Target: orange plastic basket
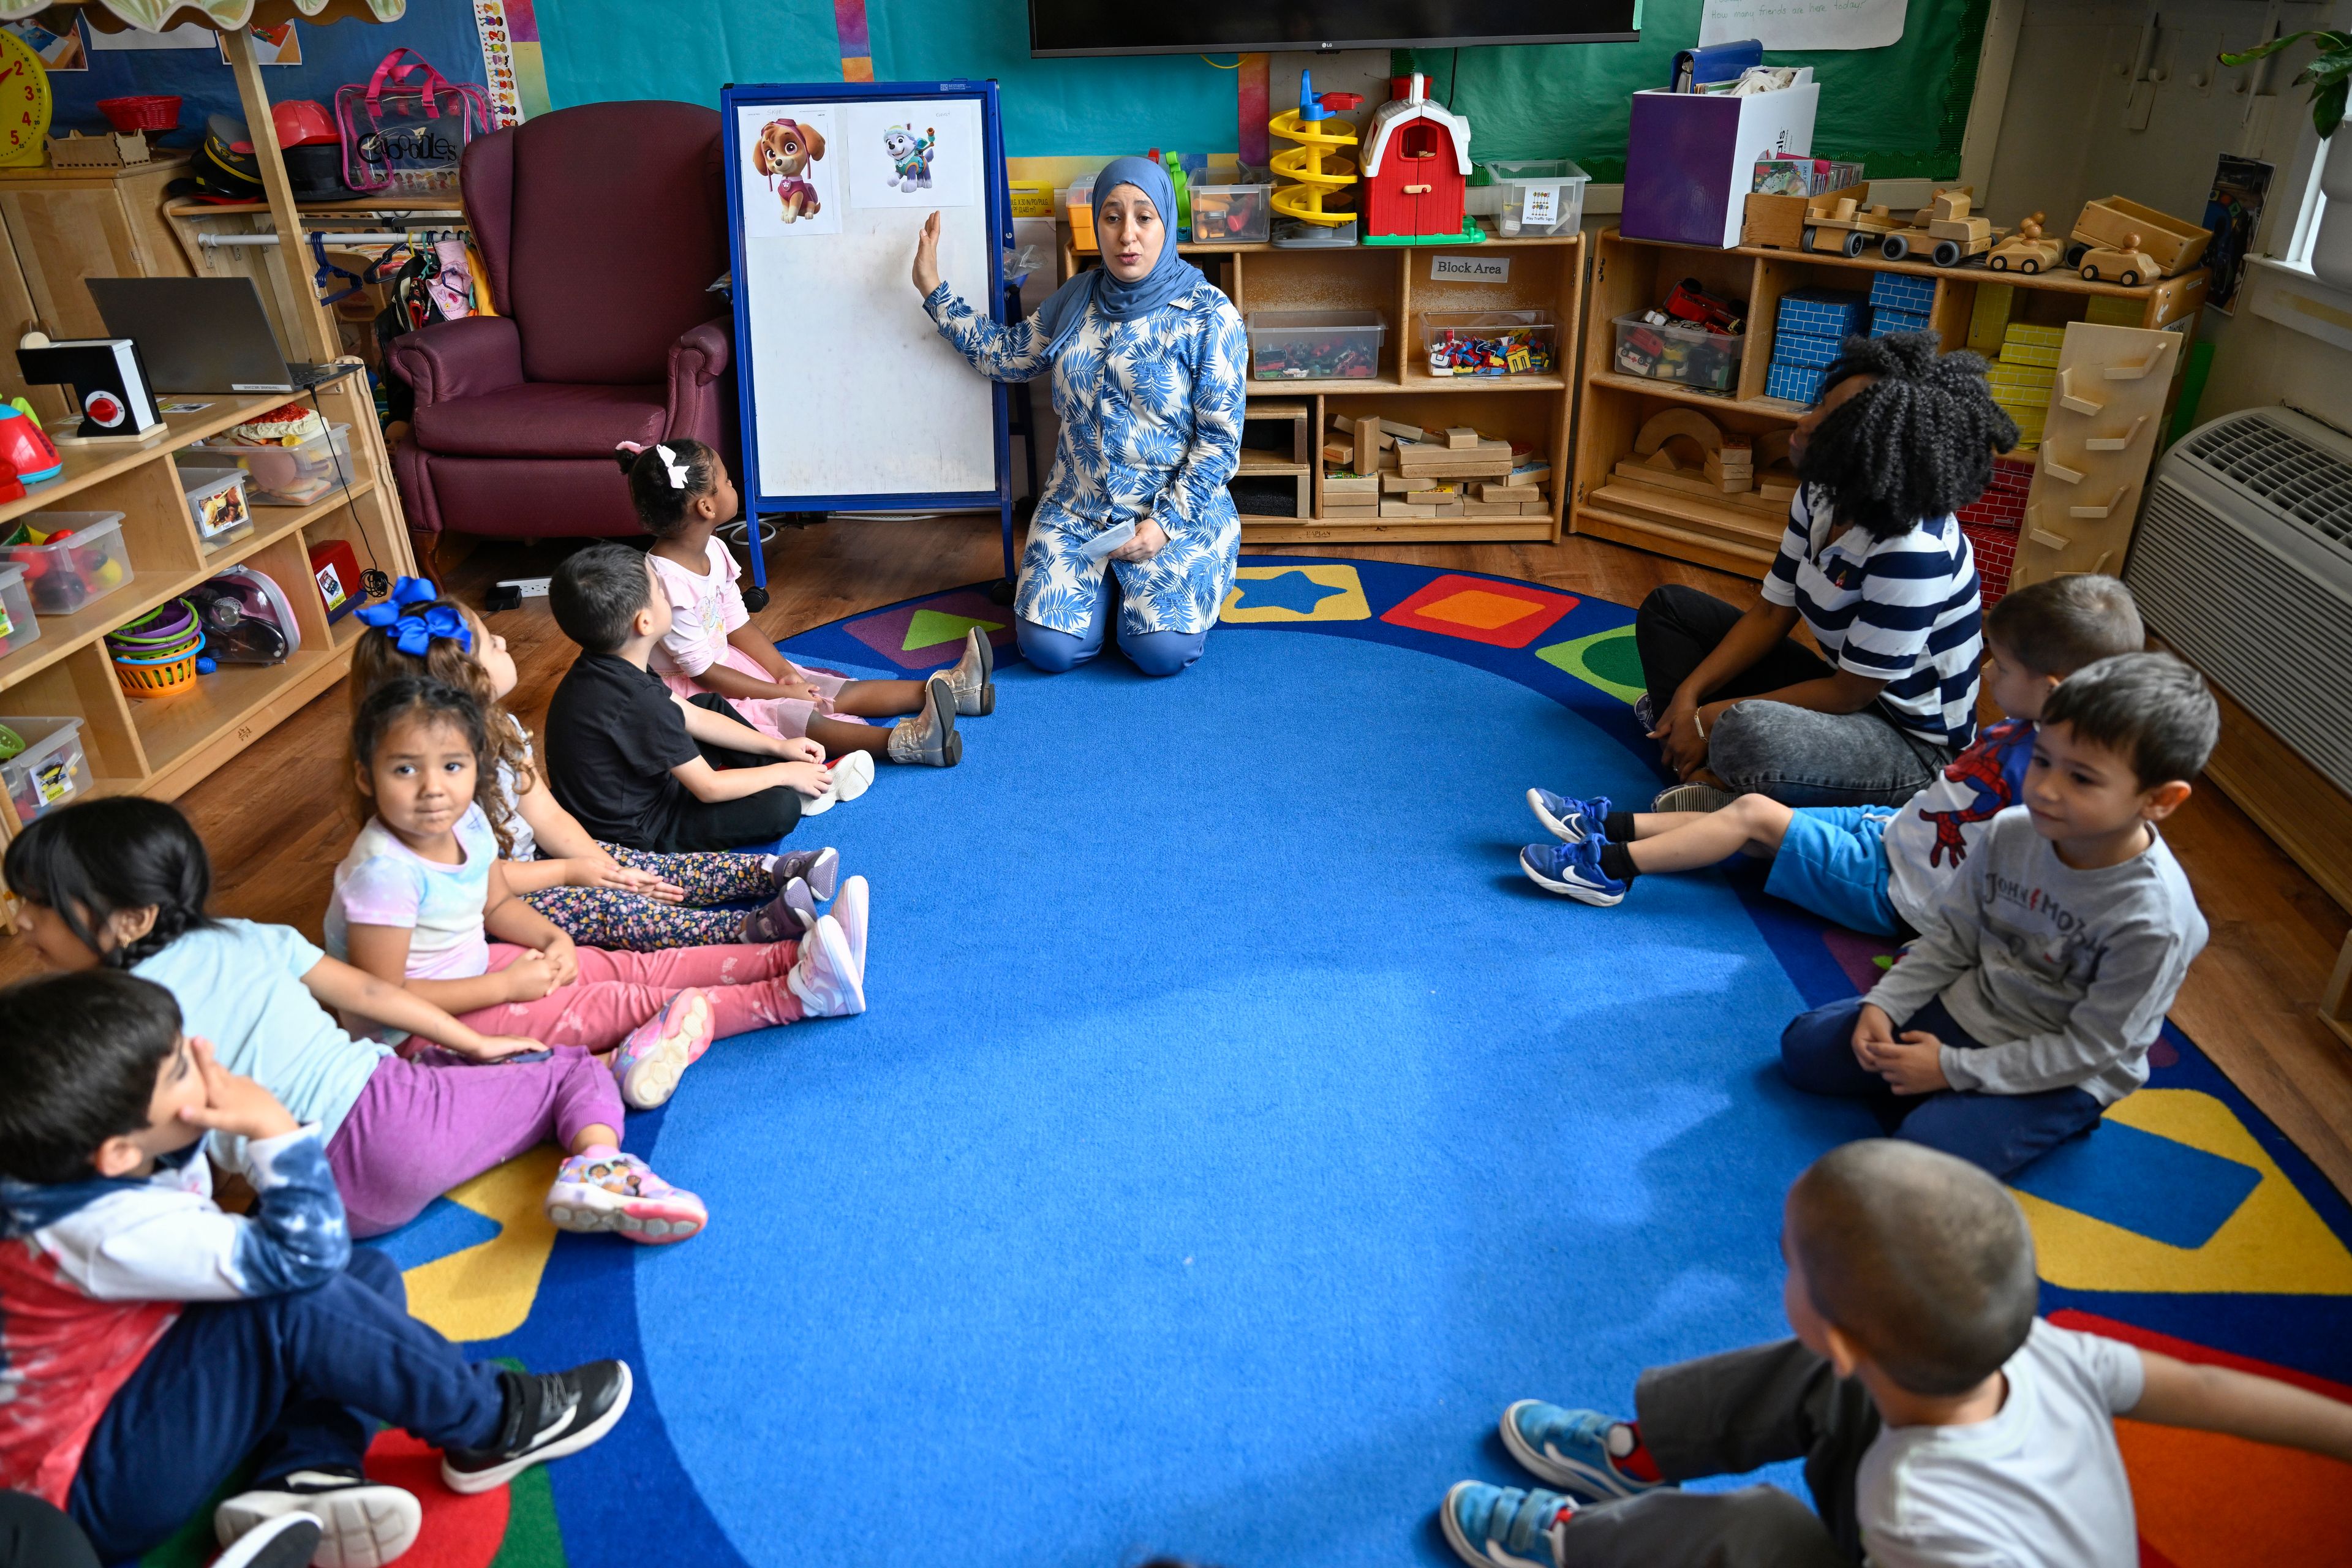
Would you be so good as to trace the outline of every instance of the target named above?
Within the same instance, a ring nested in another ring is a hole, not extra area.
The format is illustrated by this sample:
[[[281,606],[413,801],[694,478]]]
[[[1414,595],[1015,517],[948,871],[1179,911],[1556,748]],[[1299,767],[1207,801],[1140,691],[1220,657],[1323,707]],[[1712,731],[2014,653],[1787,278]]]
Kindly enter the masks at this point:
[[[197,676],[197,661],[205,644],[200,632],[181,648],[155,658],[129,658],[117,656],[112,659],[119,687],[131,699],[149,699],[176,694],[193,687]]]

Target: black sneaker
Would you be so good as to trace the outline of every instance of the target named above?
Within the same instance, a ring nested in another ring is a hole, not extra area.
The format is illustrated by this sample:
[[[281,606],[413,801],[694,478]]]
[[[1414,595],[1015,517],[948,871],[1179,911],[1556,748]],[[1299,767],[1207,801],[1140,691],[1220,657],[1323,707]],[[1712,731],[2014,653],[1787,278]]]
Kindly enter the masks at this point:
[[[311,1563],[320,1545],[323,1533],[320,1521],[307,1512],[291,1512],[263,1522],[238,1538],[214,1559],[213,1568],[301,1568]]]
[[[252,1535],[289,1515],[306,1515],[317,1521],[320,1531],[309,1552],[288,1561],[314,1562],[321,1568],[379,1568],[402,1555],[415,1542],[422,1530],[422,1504],[406,1489],[369,1480],[360,1470],[338,1468],[303,1469],[263,1482],[218,1504],[214,1518],[215,1535],[224,1546],[241,1545]],[[256,1561],[276,1562],[267,1555]]]
[[[622,1361],[597,1361],[558,1373],[500,1373],[507,1394],[506,1413],[497,1446],[482,1450],[446,1449],[441,1471],[445,1484],[458,1493],[478,1493],[497,1488],[529,1468],[581,1450],[600,1439],[619,1420],[628,1405],[634,1384],[629,1368]]]

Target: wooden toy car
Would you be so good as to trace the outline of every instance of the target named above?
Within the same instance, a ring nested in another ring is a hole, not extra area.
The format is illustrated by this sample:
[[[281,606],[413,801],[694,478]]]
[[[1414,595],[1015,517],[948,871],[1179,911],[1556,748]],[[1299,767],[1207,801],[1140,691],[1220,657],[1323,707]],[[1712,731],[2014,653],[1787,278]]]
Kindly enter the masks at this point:
[[[2021,223],[2017,230],[1992,248],[1988,257],[1987,266],[1995,270],[2016,270],[2031,276],[2060,266],[2065,247],[2062,241],[2045,237],[2042,226],[2046,215],[2038,211]]]
[[[2211,237],[2209,231],[2192,223],[2116,195],[2088,202],[2073,226],[2064,263],[2071,268],[2080,268],[2086,254],[2095,249],[2133,249],[2146,255],[2154,265],[2139,273],[2138,281],[2147,282],[2185,272],[2200,263]]]
[[[2078,269],[2082,277],[2092,281],[2111,281],[2129,288],[2159,277],[2158,264],[2153,256],[2141,248],[2142,236],[2135,231],[2125,236],[2120,247],[2090,248],[2080,257]]]
[[[1988,220],[1972,215],[1973,197],[1966,188],[1954,188],[1937,192],[1928,206],[1920,210],[1912,228],[1888,233],[1882,241],[1882,252],[1890,259],[1902,260],[1917,251],[1924,251],[1925,258],[1940,267],[1950,267],[1969,258],[1984,254],[1991,248],[1996,235]]]
[[[1858,258],[1874,240],[1907,226],[1907,219],[1895,216],[1885,204],[1864,208],[1853,196],[1826,197],[1809,205],[1801,239],[1804,249]]]

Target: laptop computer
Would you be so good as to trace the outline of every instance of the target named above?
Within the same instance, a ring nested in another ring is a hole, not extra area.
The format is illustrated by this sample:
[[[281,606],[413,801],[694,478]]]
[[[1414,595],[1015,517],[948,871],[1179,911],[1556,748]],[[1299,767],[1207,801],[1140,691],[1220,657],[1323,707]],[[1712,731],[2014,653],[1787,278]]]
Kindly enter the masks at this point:
[[[315,387],[351,372],[350,364],[289,363],[281,353],[254,280],[245,277],[220,278],[91,278],[85,281],[110,335],[133,340],[157,389],[172,392],[248,393],[291,392]]]

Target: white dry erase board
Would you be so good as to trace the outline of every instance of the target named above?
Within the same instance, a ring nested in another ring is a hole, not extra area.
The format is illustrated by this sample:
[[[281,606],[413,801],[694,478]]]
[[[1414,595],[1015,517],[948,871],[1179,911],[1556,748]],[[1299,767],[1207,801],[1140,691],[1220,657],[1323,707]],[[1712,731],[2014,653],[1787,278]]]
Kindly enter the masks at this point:
[[[730,216],[738,377],[748,511],[999,507],[1007,497],[1005,395],[940,338],[909,281],[918,233],[930,211],[941,214],[940,275],[977,312],[1002,319],[1001,248],[1008,225],[994,83],[931,82],[730,86],[721,94]]]

